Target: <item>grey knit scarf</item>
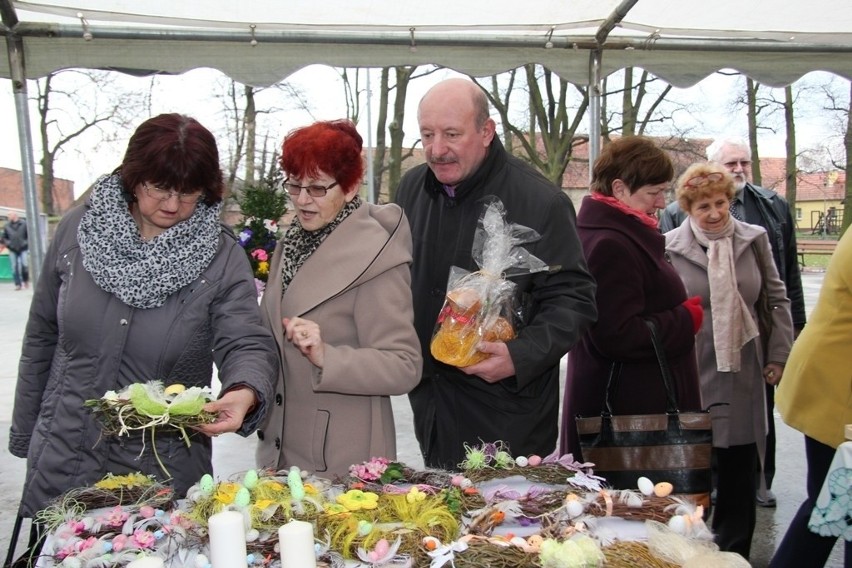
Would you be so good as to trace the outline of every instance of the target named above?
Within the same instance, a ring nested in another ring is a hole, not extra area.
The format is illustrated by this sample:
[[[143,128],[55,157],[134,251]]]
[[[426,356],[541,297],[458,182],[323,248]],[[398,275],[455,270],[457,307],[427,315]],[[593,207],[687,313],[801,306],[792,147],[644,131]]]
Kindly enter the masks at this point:
[[[199,277],[215,256],[221,230],[219,219],[221,203],[211,206],[199,203],[191,217],[175,225],[149,241],[144,241],[123,197],[121,176],[114,174],[101,177],[95,184],[86,211],[81,220],[77,236],[83,259],[83,265],[98,286],[132,307],[146,309],[162,306],[168,297]]]

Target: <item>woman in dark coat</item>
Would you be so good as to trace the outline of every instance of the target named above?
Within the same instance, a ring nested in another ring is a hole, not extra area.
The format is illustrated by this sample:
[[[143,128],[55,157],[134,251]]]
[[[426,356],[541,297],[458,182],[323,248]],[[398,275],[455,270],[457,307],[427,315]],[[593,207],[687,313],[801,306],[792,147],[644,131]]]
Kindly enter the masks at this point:
[[[193,118],[170,113],[147,120],[133,133],[120,168],[96,181],[88,202],[64,216],[49,247],[30,310],[19,369],[9,444],[11,454],[28,459],[21,515],[31,517],[65,490],[93,484],[108,473],[123,474],[138,471],[164,479],[166,475],[156,459],[149,436],[102,437],[100,424],[83,402],[138,382],[161,381],[164,385],[211,386],[214,361],[222,387],[218,400],[207,404],[206,409],[219,415],[216,422],[200,428],[206,435],[196,435],[189,448],[180,437],[159,429],[155,448],[179,497],[205,473],[212,473],[210,436],[225,432],[252,433],[266,413],[278,368],[273,337],[262,325],[251,268],[234,235],[220,224],[223,183],[215,137]]]
[[[651,141],[642,137],[624,137],[605,146],[594,165],[590,196],[585,197],[577,217],[578,231],[590,270],[597,283],[596,300],[598,320],[569,355],[563,407],[560,453],[572,453],[577,460],[581,455],[574,417],[599,415],[604,403],[606,382],[614,362],[622,365],[613,411],[617,414],[643,414],[665,412],[666,400],[659,365],[645,320],[654,321],[675,381],[674,387],[680,411],[701,409],[701,403],[696,364],[694,335],[701,323],[702,311],[695,299],[688,300],[684,286],[665,256],[665,239],[657,230],[656,211],[665,207],[665,191],[674,175],[671,159]]]

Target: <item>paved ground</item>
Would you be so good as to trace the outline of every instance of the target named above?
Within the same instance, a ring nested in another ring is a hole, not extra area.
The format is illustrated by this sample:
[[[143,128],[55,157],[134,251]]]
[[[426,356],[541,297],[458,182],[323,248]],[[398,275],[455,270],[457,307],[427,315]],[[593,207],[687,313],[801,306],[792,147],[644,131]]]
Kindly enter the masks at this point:
[[[30,290],[15,292],[11,283],[0,282],[0,513],[0,559],[5,558],[23,479],[24,461],[8,454],[8,436],[17,366],[28,308],[32,295]],[[803,436],[787,426],[776,416],[779,452],[777,458],[777,473],[773,489],[778,497],[778,507],[774,509],[758,509],[758,522],[752,552],[752,565],[761,568],[767,565],[790,520],[804,498],[805,462]],[[214,461],[217,478],[224,478],[231,474],[252,467],[254,442],[235,435],[226,435],[216,439]],[[422,462],[413,433],[410,407],[405,397],[394,397],[394,404],[398,433],[399,459],[413,467],[422,467]],[[822,275],[818,273],[804,274],[805,295],[809,310],[814,306],[822,282]],[[833,568],[843,568],[842,547],[837,545],[827,566]]]

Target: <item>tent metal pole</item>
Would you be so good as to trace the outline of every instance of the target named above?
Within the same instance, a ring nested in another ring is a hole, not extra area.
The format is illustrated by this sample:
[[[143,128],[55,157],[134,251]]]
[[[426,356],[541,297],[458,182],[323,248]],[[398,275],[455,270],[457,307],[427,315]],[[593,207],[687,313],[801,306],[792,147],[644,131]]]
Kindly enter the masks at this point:
[[[372,112],[371,67],[366,68],[366,92],[367,106],[366,110],[367,124],[367,165],[368,187],[368,201],[372,203],[379,203],[375,192],[374,173],[374,151],[372,133],[373,126],[372,119]]]
[[[590,51],[589,72],[589,140],[588,146],[589,150],[588,154],[589,166],[588,170],[589,174],[589,180],[591,183],[593,165],[600,153],[601,135],[601,65],[602,53],[600,49]]]
[[[28,236],[29,268],[33,284],[37,283],[42,267],[45,249],[42,230],[40,219],[36,185],[36,177],[34,165],[33,142],[29,118],[27,88],[23,46],[21,38],[14,34],[8,34],[6,39],[18,128],[19,145],[21,154],[21,163]]]

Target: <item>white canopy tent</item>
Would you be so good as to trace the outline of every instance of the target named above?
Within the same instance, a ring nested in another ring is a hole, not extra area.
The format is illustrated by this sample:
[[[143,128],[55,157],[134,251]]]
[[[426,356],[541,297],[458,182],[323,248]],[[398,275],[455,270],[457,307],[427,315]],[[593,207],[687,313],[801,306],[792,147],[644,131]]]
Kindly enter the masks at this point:
[[[784,86],[812,71],[823,69],[852,80],[852,4],[847,0],[716,0],[710,4],[687,0],[536,0],[525,2],[505,0],[433,0],[427,3],[404,0],[245,0],[238,3],[222,0],[0,0],[6,56],[0,58],[0,77],[13,79],[29,218],[36,219],[35,179],[26,98],[26,81],[66,67],[110,69],[133,74],[180,73],[199,67],[215,68],[241,83],[257,86],[274,84],[302,67],[317,63],[341,67],[380,67],[409,64],[436,64],[475,76],[493,75],[528,63],[542,64],[570,82],[591,85],[590,126],[592,158],[598,150],[600,78],[625,67],[641,67],[675,86],[690,87],[721,68],[733,68],[768,86]],[[33,243],[33,267],[40,266],[42,243]]]

